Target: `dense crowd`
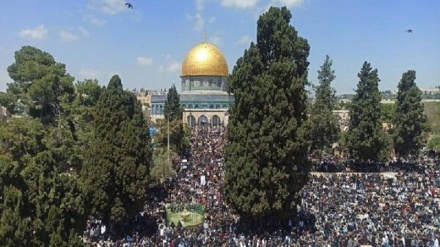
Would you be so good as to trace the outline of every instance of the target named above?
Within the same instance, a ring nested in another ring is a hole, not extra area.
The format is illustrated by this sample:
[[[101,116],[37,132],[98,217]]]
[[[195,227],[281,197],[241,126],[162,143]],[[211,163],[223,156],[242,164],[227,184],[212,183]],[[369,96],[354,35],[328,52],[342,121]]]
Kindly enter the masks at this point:
[[[439,247],[438,243],[440,222],[439,203],[440,168],[436,160],[425,157],[410,161],[393,161],[386,165],[365,163],[345,162],[334,158],[321,162],[316,166],[309,183],[301,190],[301,204],[298,208],[296,216],[288,220],[285,227],[270,227],[243,229],[239,223],[239,217],[235,216],[224,202],[221,190],[224,172],[223,167],[224,126],[213,127],[204,125],[193,128],[191,136],[192,153],[186,162],[178,165],[176,177],[159,185],[155,185],[150,188],[147,202],[143,211],[131,222],[127,222],[124,227],[127,236],[117,238],[97,220],[90,219],[87,230],[84,234],[84,240],[95,246],[161,246],[174,247],[207,246],[255,247],[284,246],[306,246],[319,247],[323,246],[350,247],[365,245],[390,247],[401,246],[429,246]],[[198,205],[202,206],[205,212],[202,223],[196,226],[186,227],[180,222],[176,224],[165,221],[165,209],[182,210],[182,203],[189,205],[195,210],[201,210]]]

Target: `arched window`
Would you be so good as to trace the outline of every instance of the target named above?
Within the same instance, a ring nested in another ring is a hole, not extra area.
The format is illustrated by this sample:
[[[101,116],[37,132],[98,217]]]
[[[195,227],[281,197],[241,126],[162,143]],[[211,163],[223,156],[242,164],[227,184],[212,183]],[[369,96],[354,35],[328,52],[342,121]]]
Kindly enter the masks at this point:
[[[210,124],[214,126],[216,125],[220,125],[221,124],[221,120],[220,120],[219,116],[215,115],[213,116],[212,116]]]

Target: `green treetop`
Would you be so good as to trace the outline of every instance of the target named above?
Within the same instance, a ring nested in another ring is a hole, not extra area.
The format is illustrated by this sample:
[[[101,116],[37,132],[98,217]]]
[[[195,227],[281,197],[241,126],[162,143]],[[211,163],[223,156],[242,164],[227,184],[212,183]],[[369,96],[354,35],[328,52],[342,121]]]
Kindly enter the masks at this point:
[[[124,90],[119,76],[115,75],[111,79],[107,87],[102,93],[96,106],[93,123],[94,135],[84,158],[84,163],[81,173],[81,177],[85,187],[87,200],[90,204],[91,214],[100,218],[106,223],[115,224],[127,217],[131,217],[142,209],[148,184],[148,177],[151,160],[151,150],[148,124],[143,117],[141,105],[133,94]]]
[[[334,71],[332,68],[332,61],[327,55],[324,63],[318,72],[319,85],[315,87],[315,99],[311,107],[310,120],[309,118],[310,127],[309,138],[311,141],[311,147],[312,151],[321,151],[326,148],[330,148],[332,144],[338,140],[340,132],[339,117],[332,112],[334,111],[337,103],[336,93],[335,89],[331,87],[331,83],[336,77]]]
[[[416,73],[413,69],[404,73],[398,85],[398,90],[394,117],[393,121],[394,127],[393,132],[395,153],[396,152],[399,157],[405,157],[409,155],[416,155],[424,144],[425,140],[423,133],[428,130],[427,125],[427,117],[424,112],[424,106],[421,101],[422,99],[422,93],[415,83]]]
[[[291,13],[286,7],[280,8],[271,7],[267,12],[259,17],[257,31],[257,43],[250,46],[238,60],[229,79],[229,89],[234,95],[235,101],[230,110],[227,137],[228,141],[225,148],[225,174],[224,189],[226,200],[233,209],[245,219],[257,220],[273,216],[275,221],[283,219],[294,212],[299,192],[308,180],[310,165],[307,159],[308,145],[305,139],[305,132],[307,92],[306,92],[309,46],[306,40],[297,35],[297,31],[290,25]]]
[[[26,113],[33,117],[41,119],[45,123],[54,123],[55,119],[64,115],[64,104],[69,103],[74,99],[75,88],[73,84],[74,78],[66,73],[65,65],[56,62],[52,56],[48,53],[31,46],[23,46],[20,50],[15,53],[15,62],[7,68],[10,77],[15,82],[8,84],[8,89],[6,94],[2,94],[0,101],[5,101],[5,97],[9,101],[6,105],[11,113],[22,112]]]
[[[389,156],[390,152],[388,142],[385,134],[382,128],[381,113],[381,96],[378,87],[379,80],[377,69],[373,70],[370,64],[365,61],[361,70],[358,74],[359,82],[357,86],[356,93],[350,105],[350,113],[349,128],[347,134],[347,147],[351,158],[358,159],[356,160],[385,161]]]
[[[182,118],[182,109],[180,103],[180,97],[174,84],[168,91],[167,95],[167,99],[165,102],[164,109],[164,113],[165,119],[169,119],[171,121],[177,120],[181,120]]]

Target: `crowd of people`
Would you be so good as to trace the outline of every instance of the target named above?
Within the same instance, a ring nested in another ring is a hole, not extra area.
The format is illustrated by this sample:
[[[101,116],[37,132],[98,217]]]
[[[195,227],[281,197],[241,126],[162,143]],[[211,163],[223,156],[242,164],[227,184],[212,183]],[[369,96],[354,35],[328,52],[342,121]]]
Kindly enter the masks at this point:
[[[225,132],[224,126],[215,126],[202,125],[193,128],[191,132],[192,155],[177,167],[177,176],[163,183],[155,185],[150,188],[144,210],[131,222],[127,222],[124,228],[128,235],[115,239],[98,220],[90,219],[88,230],[84,233],[84,239],[94,246],[130,246],[191,247],[226,246],[235,247],[304,246],[319,247],[323,246],[350,247],[365,245],[386,247],[417,246],[439,247],[440,207],[439,201],[440,167],[436,160],[424,157],[412,162],[393,161],[386,165],[346,162],[340,160],[326,161],[317,164],[308,184],[301,191],[301,201],[295,217],[288,220],[285,227],[275,227],[243,229],[238,216],[234,215],[223,199],[222,184],[224,174],[223,163],[223,151]],[[182,204],[201,205],[204,211],[203,220],[198,226],[185,227],[183,222],[166,222],[166,209],[181,210]]]

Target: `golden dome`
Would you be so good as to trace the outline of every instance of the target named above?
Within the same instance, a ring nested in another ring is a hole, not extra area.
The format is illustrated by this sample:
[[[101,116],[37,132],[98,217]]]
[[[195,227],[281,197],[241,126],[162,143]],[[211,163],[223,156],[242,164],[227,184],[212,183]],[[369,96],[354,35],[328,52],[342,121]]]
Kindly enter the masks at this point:
[[[187,54],[182,66],[182,76],[228,76],[228,68],[226,60],[218,48],[211,44],[207,42],[203,42],[190,50]]]

